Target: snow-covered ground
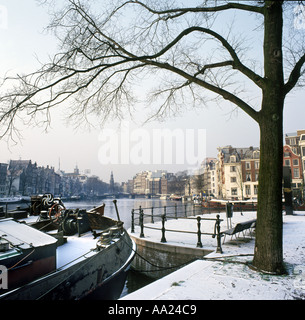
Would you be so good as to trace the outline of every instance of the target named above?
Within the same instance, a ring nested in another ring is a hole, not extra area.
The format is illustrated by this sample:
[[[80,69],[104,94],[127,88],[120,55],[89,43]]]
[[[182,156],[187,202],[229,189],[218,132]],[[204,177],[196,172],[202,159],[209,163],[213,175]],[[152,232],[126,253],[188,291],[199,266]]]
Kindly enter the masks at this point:
[[[122,300],[210,300],[222,299],[247,300],[272,300],[305,299],[305,212],[295,212],[293,216],[283,216],[283,236],[284,260],[288,274],[279,276],[265,274],[251,270],[246,263],[252,261],[255,240],[249,236],[236,239],[227,236],[224,244],[222,244],[223,253],[219,254],[214,251],[203,259],[194,262],[165,277],[122,298]],[[167,231],[166,236],[167,244],[196,247],[197,235],[191,234],[171,233]],[[166,220],[166,228],[179,230],[183,229],[196,230],[197,221],[189,219]],[[242,215],[235,211],[231,222],[233,226],[240,221],[250,220],[256,217],[256,212],[246,212]],[[160,241],[161,235],[160,231],[149,229],[144,229],[145,238],[151,241]],[[209,236],[202,236],[202,243],[204,248],[216,249],[216,239]],[[214,221],[204,221],[201,228],[201,232],[213,232]],[[221,214],[222,222],[222,230],[227,229],[227,222],[225,214]],[[201,217],[213,218],[217,214],[209,214]],[[132,236],[138,236],[139,230],[138,226]],[[160,223],[146,224],[155,227]]]

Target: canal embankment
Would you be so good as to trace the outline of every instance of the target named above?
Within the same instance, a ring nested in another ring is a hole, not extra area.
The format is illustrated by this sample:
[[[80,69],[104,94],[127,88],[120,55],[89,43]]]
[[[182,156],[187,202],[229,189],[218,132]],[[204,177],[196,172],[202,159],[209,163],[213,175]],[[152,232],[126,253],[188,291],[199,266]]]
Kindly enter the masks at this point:
[[[132,264],[133,269],[155,279],[158,279],[173,272],[194,261],[202,258],[214,252],[222,253],[228,250],[227,246],[230,245],[230,237],[227,237],[226,242],[222,243],[223,241],[222,232],[230,228],[236,221],[242,222],[256,218],[256,212],[234,213],[234,218],[228,218],[225,212],[220,213],[202,214],[188,216],[178,217],[174,215],[167,215],[161,214],[158,221],[144,223],[144,216],[139,216],[139,224],[133,224],[128,231],[137,246],[137,253]],[[254,230],[250,229],[243,232],[242,242],[251,241],[253,237]],[[155,215],[153,220],[157,220],[157,215]],[[139,211],[143,215],[143,211]]]
[[[215,239],[207,235],[202,237],[203,248],[213,251],[192,262],[138,290],[125,296],[121,300],[235,300],[278,300],[305,299],[305,235],[304,231],[305,225],[305,212],[297,212],[293,215],[283,215],[283,233],[284,261],[287,271],[286,275],[277,276],[254,271],[249,266],[253,258],[255,239],[255,232],[237,234],[231,237],[226,237],[225,242],[220,244],[223,251],[216,253],[217,243]],[[142,241],[153,242],[159,245],[176,246],[182,247],[187,250],[196,247],[198,239],[191,232],[181,236],[181,232],[165,232],[166,244],[161,242],[162,231],[156,229],[144,228],[144,237],[140,237],[141,228],[136,226],[134,232],[129,234],[134,238]],[[240,222],[255,218],[256,212],[239,213],[235,211],[231,221],[227,221],[225,213],[221,214],[223,229],[227,228],[227,224],[232,223],[233,226]],[[192,219],[179,219],[166,220],[167,227],[172,230],[187,229],[194,227]],[[153,223],[154,227],[158,224],[162,230],[162,221]],[[159,262],[163,259],[156,249],[155,256],[160,257]],[[165,261],[164,266],[170,262]]]

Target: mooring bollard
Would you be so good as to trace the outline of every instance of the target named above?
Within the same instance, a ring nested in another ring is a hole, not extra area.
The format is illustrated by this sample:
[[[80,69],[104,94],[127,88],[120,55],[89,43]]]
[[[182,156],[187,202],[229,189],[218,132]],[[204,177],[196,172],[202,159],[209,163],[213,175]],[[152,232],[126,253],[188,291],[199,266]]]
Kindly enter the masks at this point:
[[[197,247],[198,247],[202,248],[203,246],[202,247],[201,236],[201,218],[199,215],[197,218],[197,225],[198,229],[197,233],[198,237]]]
[[[164,213],[161,217],[162,219],[162,227],[161,232],[162,230],[162,235],[161,242],[163,243],[167,242],[165,236],[165,221],[166,217]]]

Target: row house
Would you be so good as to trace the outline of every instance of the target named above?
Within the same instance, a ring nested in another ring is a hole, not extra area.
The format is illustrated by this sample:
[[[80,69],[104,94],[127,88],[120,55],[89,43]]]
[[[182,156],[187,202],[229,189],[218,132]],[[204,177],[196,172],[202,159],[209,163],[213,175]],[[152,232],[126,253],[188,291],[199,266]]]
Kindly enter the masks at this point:
[[[37,194],[51,193],[56,196],[65,196],[65,197],[85,195],[101,195],[106,193],[110,186],[95,176],[89,177],[87,175],[80,173],[77,165],[72,173],[66,173],[59,169],[56,173],[53,167],[48,166],[44,167],[37,166],[36,162],[34,163],[30,160],[10,160],[9,164],[0,163],[0,196],[13,196],[18,195],[29,196]]]
[[[121,188],[122,186],[122,191],[125,193],[131,193],[129,194],[133,193],[134,185],[134,180],[132,179],[130,179],[126,182],[122,182]]]
[[[6,188],[7,172],[8,164],[2,163],[0,163],[0,196],[5,196],[6,194]]]
[[[133,192],[131,193],[140,194],[151,194],[155,195],[160,194],[167,194],[168,188],[168,179],[170,175],[166,171],[162,170],[158,170],[154,171],[143,171],[139,173],[137,173],[135,177],[133,179]]]
[[[158,170],[154,171],[149,171],[147,177],[147,185],[146,194],[158,195],[159,194],[166,194],[168,185],[168,184],[165,183],[168,182],[168,175],[167,171],[161,170]]]
[[[157,170],[155,171],[143,171],[135,175],[133,179],[129,184],[129,186],[132,186],[132,193],[141,195],[145,194],[156,195],[168,195],[174,193],[180,194],[184,194],[185,187],[188,179],[183,175],[175,175],[166,171],[162,170]]]
[[[299,130],[294,133],[289,133],[285,134],[285,140],[284,153],[283,166],[290,168],[291,180],[291,185],[294,196],[302,198],[304,195],[304,188],[305,166],[305,130]]]
[[[147,184],[146,180],[149,172],[147,171],[143,171],[141,172],[136,174],[136,175],[133,179],[133,193],[138,194],[146,194]]]
[[[291,176],[291,183],[292,189],[298,189],[302,188],[303,180],[303,173],[301,156],[293,152],[291,147],[287,145],[284,146],[283,161],[283,166],[285,167],[289,167]]]
[[[234,200],[257,199],[259,172],[259,157],[260,153],[258,148],[251,147],[247,148],[233,148],[232,146],[218,147],[218,160],[216,164],[216,174],[218,186],[218,198]]]
[[[5,182],[6,186],[5,194],[9,196],[14,195],[23,195],[28,196],[33,194],[37,194],[49,192],[54,194],[58,194],[60,185],[60,179],[59,175],[55,173],[54,168],[47,166],[46,168],[37,166],[37,163],[32,164],[31,160],[11,160],[7,168],[7,174]]]
[[[192,176],[191,181],[191,191],[190,195],[198,195],[206,197],[214,197],[218,195],[218,183],[217,179],[216,168],[217,158],[207,158],[202,162],[198,171]]]

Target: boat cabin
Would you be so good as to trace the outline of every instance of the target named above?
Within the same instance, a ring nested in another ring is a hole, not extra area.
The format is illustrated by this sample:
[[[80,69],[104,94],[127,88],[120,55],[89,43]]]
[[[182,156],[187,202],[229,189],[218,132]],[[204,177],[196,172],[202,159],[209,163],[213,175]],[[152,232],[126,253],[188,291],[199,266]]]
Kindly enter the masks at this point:
[[[56,269],[56,255],[57,239],[45,233],[35,229],[23,223],[18,222],[9,218],[7,219],[0,219],[0,265],[5,266],[8,272],[7,283],[8,290],[21,286],[34,280]],[[0,294],[5,292],[5,290],[0,288]]]

